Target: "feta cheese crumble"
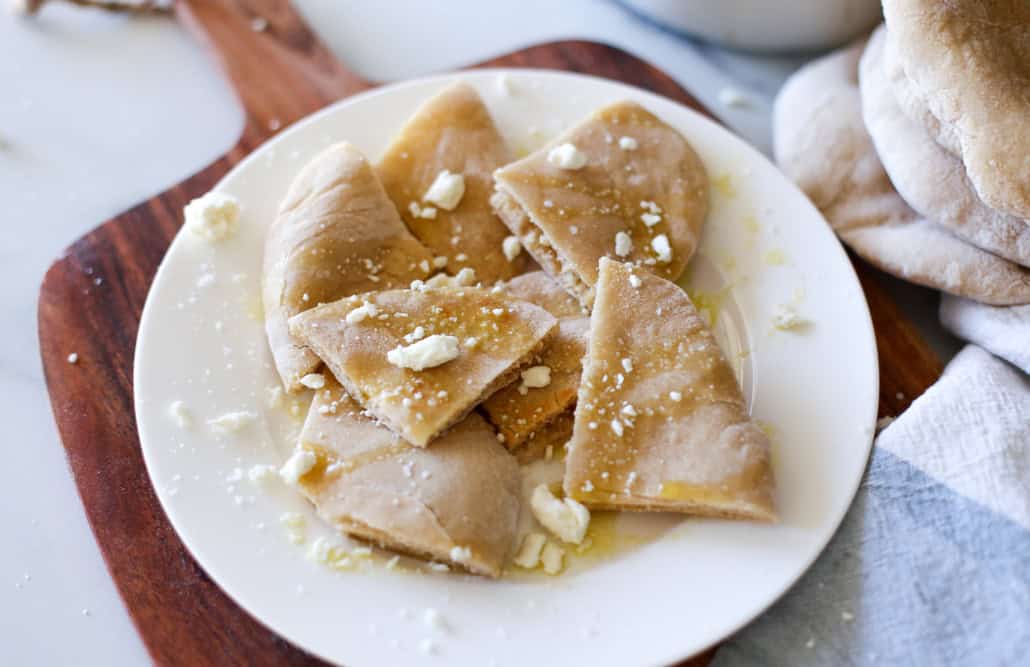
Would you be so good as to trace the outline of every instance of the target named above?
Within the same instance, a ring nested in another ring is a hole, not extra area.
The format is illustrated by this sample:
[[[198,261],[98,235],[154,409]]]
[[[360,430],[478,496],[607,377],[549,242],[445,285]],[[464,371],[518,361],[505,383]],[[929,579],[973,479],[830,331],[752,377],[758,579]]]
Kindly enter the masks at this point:
[[[557,499],[546,484],[540,484],[534,490],[531,496],[530,504],[533,514],[540,523],[552,533],[564,541],[570,543],[579,544],[583,541],[590,519],[589,510],[579,502],[571,498]]]
[[[678,402],[682,400],[682,393],[678,391],[670,391],[669,396],[670,399],[675,402]]]
[[[184,429],[188,428],[192,426],[193,420],[192,415],[182,400],[175,400],[169,405],[168,412],[179,428]]]
[[[565,551],[553,543],[547,543],[543,549],[541,559],[545,572],[550,575],[554,575],[558,574],[562,571]]]
[[[533,569],[537,567],[540,561],[541,554],[546,542],[546,535],[539,533],[529,533],[524,538],[520,547],[513,560],[513,563],[520,568],[529,569]]]
[[[521,373],[522,385],[528,388],[540,388],[547,387],[551,381],[551,369],[547,366],[540,365],[529,368]]]
[[[450,549],[449,556],[452,561],[459,563],[468,563],[471,559],[472,556],[470,548],[466,546],[455,546]]]
[[[299,482],[300,478],[309,472],[317,464],[317,458],[315,454],[309,450],[303,449],[297,449],[293,453],[280,469],[279,473],[284,482],[288,484],[295,485]]]
[[[622,136],[619,140],[618,144],[620,149],[628,151],[636,150],[639,146],[638,142],[635,138],[627,136]]]
[[[447,170],[442,170],[437,176],[423,197],[424,200],[432,203],[448,211],[452,211],[457,207],[465,192],[465,182],[462,174],[455,174]]]
[[[666,263],[670,262],[672,258],[672,251],[668,237],[664,234],[659,234],[653,238],[651,244],[653,249],[657,255],[659,261]]]
[[[354,324],[359,323],[370,317],[375,317],[378,313],[378,308],[373,303],[365,302],[360,306],[352,310],[346,315],[345,319],[348,324]]]
[[[210,242],[215,242],[223,240],[231,236],[236,232],[240,211],[240,203],[236,198],[229,194],[218,192],[209,192],[201,197],[193,200],[184,207],[185,226],[192,233]]]
[[[651,213],[643,213],[640,217],[641,221],[649,228],[654,226],[658,224],[661,220],[661,216],[657,214]]]
[[[616,233],[615,238],[615,253],[620,257],[624,257],[630,254],[633,248],[633,243],[631,237],[625,232],[621,231]]]
[[[629,278],[629,282],[631,286],[635,288],[639,288],[642,283],[639,277],[634,274],[630,274]]]
[[[777,329],[785,331],[793,330],[802,326],[805,322],[791,306],[784,304],[780,304],[777,308],[773,316],[773,326]]]
[[[514,261],[518,256],[521,251],[521,244],[517,236],[507,236],[502,243],[502,251],[508,261]]]
[[[206,423],[216,430],[224,433],[237,432],[254,421],[258,417],[255,413],[247,411],[236,411],[226,413],[218,417],[208,420]]]
[[[300,384],[311,389],[322,389],[325,385],[325,377],[319,373],[310,373],[300,378]]]
[[[568,170],[578,170],[585,166],[587,162],[587,156],[574,145],[570,143],[564,143],[550,150],[547,156],[547,161],[551,164],[561,169]]]
[[[418,371],[439,366],[453,360],[459,356],[459,341],[455,336],[435,334],[424,339],[404,347],[398,347],[388,352],[387,357],[388,362],[395,366]]]
[[[72,352],[67,357],[67,362],[74,365],[79,361],[79,357],[78,353]]]

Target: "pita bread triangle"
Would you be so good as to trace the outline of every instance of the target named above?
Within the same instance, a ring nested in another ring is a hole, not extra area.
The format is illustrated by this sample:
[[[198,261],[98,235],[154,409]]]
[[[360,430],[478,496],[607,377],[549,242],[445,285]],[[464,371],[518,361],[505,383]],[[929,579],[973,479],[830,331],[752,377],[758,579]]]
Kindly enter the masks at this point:
[[[446,269],[452,276],[465,267],[474,269],[478,278],[486,284],[508,279],[522,272],[528,257],[521,253],[511,261],[504,255],[503,242],[510,232],[493,213],[489,201],[493,186],[492,172],[514,159],[482,100],[472,87],[464,83],[458,83],[445,89],[422,105],[408,121],[387,149],[376,169],[384,186],[412,233],[438,256],[447,257]],[[462,178],[464,190],[453,211],[425,197],[440,174],[445,170]]]
[[[624,263],[601,259],[591,329],[591,343],[580,390],[563,482],[565,494],[595,509],[669,511],[728,518],[775,520],[769,439],[751,419],[733,373],[717,343],[685,292],[673,283]]]
[[[496,440],[492,428],[475,412],[441,436],[430,449],[414,448],[366,415],[334,379],[328,377],[324,388],[317,391],[300,436],[300,447],[316,454],[317,464],[297,482],[303,494],[314,504],[321,517],[340,530],[394,550],[450,564],[480,574],[498,577],[515,536],[519,513],[521,480],[517,463]]]
[[[415,289],[389,290],[348,298],[304,312],[290,321],[290,331],[320,357],[353,398],[389,428],[413,445],[424,447],[447,428],[462,420],[477,404],[514,379],[522,368],[532,361],[547,341],[558,323],[547,311],[498,291],[469,287],[429,287]]]
[[[575,402],[582,369],[582,358],[586,354],[589,318],[582,310],[577,301],[541,270],[517,277],[502,287],[506,293],[542,307],[557,318],[559,323],[555,333],[542,351],[537,365],[547,368],[547,383],[542,386],[529,386],[526,382],[518,380],[499,390],[483,403],[482,410],[501,435],[504,443],[512,451],[516,451],[549,423],[571,408]]]
[[[623,101],[600,109],[541,149],[495,172],[495,193],[491,199],[496,212],[540,266],[587,307],[592,303],[598,258],[607,256],[636,264],[672,281],[679,277],[696,248],[708,209],[709,187],[705,167],[692,147],[680,133],[636,103]]]

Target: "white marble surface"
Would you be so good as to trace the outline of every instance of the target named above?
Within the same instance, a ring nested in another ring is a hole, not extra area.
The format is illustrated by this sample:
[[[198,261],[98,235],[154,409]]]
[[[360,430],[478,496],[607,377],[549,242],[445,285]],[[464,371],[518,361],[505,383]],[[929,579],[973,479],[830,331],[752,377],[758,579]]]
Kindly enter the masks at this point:
[[[0,387],[5,397],[0,417],[8,427],[0,515],[5,530],[0,565],[0,665],[137,665],[148,658],[117,596],[89,530],[54,427],[40,367],[35,326],[37,290],[48,264],[72,241],[93,226],[197,170],[232,144],[243,120],[240,111],[211,59],[177,26],[169,20],[135,20],[55,6],[28,22],[0,11],[0,201],[4,202],[5,238],[0,244],[0,316],[7,325],[0,333]],[[803,58],[756,58],[699,46],[656,28],[614,4],[581,0],[492,3],[470,1],[439,3],[394,0],[369,3],[296,0],[338,56],[363,75],[380,80],[404,78],[452,67],[544,40],[563,37],[588,37],[615,44],[663,67],[753,143],[769,151],[768,110],[779,83]],[[949,355],[955,345],[935,327],[936,294],[899,285],[904,305],[920,315],[941,352]],[[749,108],[729,109],[719,103],[719,90],[731,85],[748,93]]]

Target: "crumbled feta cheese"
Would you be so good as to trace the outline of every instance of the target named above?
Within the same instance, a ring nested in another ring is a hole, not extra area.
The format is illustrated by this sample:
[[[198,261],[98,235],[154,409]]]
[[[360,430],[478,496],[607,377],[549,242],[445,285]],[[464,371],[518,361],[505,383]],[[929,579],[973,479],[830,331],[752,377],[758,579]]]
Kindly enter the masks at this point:
[[[256,484],[262,484],[267,482],[275,477],[276,471],[274,466],[267,464],[256,464],[247,470],[247,476],[250,482]]]
[[[625,232],[621,231],[616,233],[615,238],[615,253],[620,257],[624,257],[630,254],[633,248],[633,243],[631,237]]]
[[[192,426],[193,420],[192,415],[182,400],[176,400],[169,405],[168,412],[179,428],[185,429]]]
[[[587,156],[574,145],[570,143],[564,143],[550,150],[547,156],[547,161],[551,164],[565,170],[578,170],[585,166],[587,162]]]
[[[470,548],[466,546],[455,546],[450,549],[449,556],[452,561],[459,563],[466,563],[470,561],[472,556]]]
[[[79,359],[78,353],[72,352],[67,357],[67,362],[70,364],[76,364]]]
[[[590,519],[589,510],[579,502],[571,498],[557,499],[546,484],[540,484],[533,490],[530,503],[533,514],[540,523],[552,533],[564,541],[570,543],[579,544],[583,541]]]
[[[359,323],[370,317],[375,317],[379,312],[377,307],[374,303],[365,302],[360,306],[352,310],[347,314],[345,319],[348,324],[354,324]]]
[[[541,555],[541,559],[545,572],[550,575],[554,575],[558,574],[562,571],[565,551],[560,547],[552,543],[547,543],[544,548]]]
[[[462,174],[455,174],[445,169],[440,172],[423,197],[423,201],[428,201],[446,210],[451,211],[457,207],[465,192],[465,182]]]
[[[201,197],[193,200],[184,207],[185,226],[189,231],[210,242],[215,242],[223,240],[233,235],[237,229],[240,212],[240,202],[234,197],[222,192],[209,192]]]
[[[435,219],[437,216],[437,209],[431,206],[427,206],[422,208],[419,218],[420,217],[423,219]]]
[[[787,331],[801,327],[805,322],[790,305],[782,304],[777,307],[773,317],[773,324],[776,329]]]
[[[634,274],[630,274],[629,278],[629,282],[631,286],[635,288],[639,288],[642,284],[640,278]]]
[[[623,150],[629,151],[636,150],[639,146],[638,142],[634,137],[624,136],[620,138],[618,143],[620,148]]]
[[[428,260],[422,260],[419,265],[419,268],[425,273],[429,273],[431,269],[430,264]]]
[[[624,434],[624,430],[622,422],[617,419],[613,419],[610,424],[612,430],[616,436],[620,437]]]
[[[513,560],[513,563],[520,568],[529,569],[534,569],[539,564],[541,552],[546,542],[546,535],[539,533],[529,533],[524,538],[520,547]]]
[[[518,256],[521,251],[521,244],[517,236],[507,236],[502,243],[502,252],[509,261],[514,261]]]
[[[672,258],[672,250],[668,238],[665,234],[659,234],[653,238],[651,244],[658,257],[658,260],[664,263],[670,262]]]
[[[425,337],[425,329],[421,326],[417,326],[413,331],[408,334],[404,335],[404,340],[408,343],[412,343],[421,340]]]
[[[426,625],[433,630],[442,631],[446,629],[446,624],[441,613],[436,609],[431,607],[426,609],[423,615],[423,619]]]
[[[312,451],[305,449],[296,449],[280,469],[279,473],[284,482],[294,485],[298,483],[299,479],[309,472],[317,464],[317,457]]]
[[[467,348],[472,349],[478,346],[479,339],[475,337],[467,337],[464,342],[464,346]]]
[[[460,286],[471,286],[475,284],[477,280],[475,270],[470,267],[463,267],[457,274],[454,279],[455,283]],[[464,259],[460,254],[456,259],[459,261],[464,261]]]
[[[300,384],[311,389],[320,389],[325,386],[325,377],[319,373],[310,373],[300,378]]]
[[[653,227],[661,221],[661,216],[656,214],[650,213],[641,214],[640,218],[644,223],[647,227]]]
[[[437,256],[433,258],[433,266],[438,269],[444,268],[448,262],[448,258],[445,256]]]
[[[459,356],[459,341],[455,336],[435,334],[405,347],[398,347],[388,352],[387,357],[388,362],[398,367],[418,371],[439,366],[453,360]]]
[[[215,418],[208,420],[207,423],[214,429],[221,432],[237,432],[258,418],[255,413],[247,411],[237,411],[227,413]]]
[[[635,409],[632,404],[627,404],[622,408],[621,412],[630,417],[634,417],[638,415]]]
[[[633,368],[632,360],[629,358],[624,358],[620,361],[623,368],[627,373],[632,372]]]
[[[678,391],[670,391],[669,396],[670,399],[675,402],[678,402],[682,400],[682,393]]]
[[[522,384],[528,388],[540,388],[547,387],[551,381],[551,369],[547,366],[540,365],[534,366],[526,370],[521,372]]]

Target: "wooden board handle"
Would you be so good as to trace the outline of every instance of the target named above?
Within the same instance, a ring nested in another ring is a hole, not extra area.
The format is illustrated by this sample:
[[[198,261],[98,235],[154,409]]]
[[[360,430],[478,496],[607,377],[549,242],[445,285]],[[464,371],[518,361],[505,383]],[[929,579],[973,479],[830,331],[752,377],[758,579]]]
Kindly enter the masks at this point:
[[[336,100],[369,88],[373,84],[343,67],[287,0],[179,0],[175,5],[176,16],[207,49],[217,56],[244,108],[247,119],[240,142],[251,149],[276,131],[324,107],[327,101]]]

